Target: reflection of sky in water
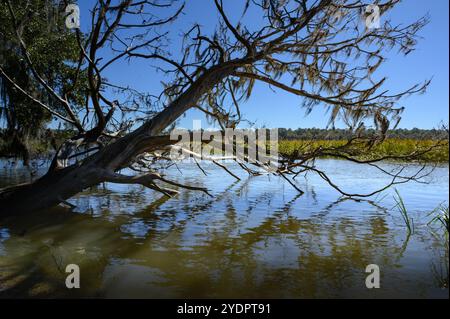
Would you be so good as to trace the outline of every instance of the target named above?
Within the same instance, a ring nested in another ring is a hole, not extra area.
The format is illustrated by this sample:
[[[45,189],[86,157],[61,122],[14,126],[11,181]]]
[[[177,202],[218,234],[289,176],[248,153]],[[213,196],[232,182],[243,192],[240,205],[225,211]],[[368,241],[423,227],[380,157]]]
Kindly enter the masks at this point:
[[[307,192],[302,196],[280,178],[272,176],[249,177],[239,168],[231,167],[243,180],[238,181],[218,167],[207,164],[203,166],[210,175],[204,176],[194,164],[181,164],[181,173],[174,167],[166,172],[167,176],[182,183],[206,187],[212,192],[213,199],[198,192],[182,191],[176,198],[168,200],[141,186],[103,184],[82,193],[69,201],[76,205],[78,214],[66,212],[47,212],[51,216],[34,216],[38,221],[18,219],[0,229],[0,251],[5,264],[15,263],[19,272],[24,272],[36,279],[32,283],[43,281],[50,286],[48,294],[68,294],[58,288],[59,277],[54,260],[81,263],[85,289],[79,292],[82,296],[143,297],[330,297],[448,296],[448,290],[440,290],[448,265],[448,251],[443,246],[442,232],[437,229],[435,235],[427,225],[429,212],[442,202],[448,200],[448,167],[440,167],[431,175],[430,184],[407,183],[397,186],[416,225],[416,233],[409,237],[400,214],[394,208],[393,189],[366,201],[345,200],[317,176],[297,177],[297,185]],[[369,168],[334,160],[322,160],[317,163],[348,192],[368,192],[384,185],[389,180]],[[363,287],[365,266],[370,263],[378,263],[382,270],[383,289],[370,291]],[[0,175],[15,181],[19,179],[3,170]],[[0,281],[3,262],[0,258]]]
[[[4,228],[0,228],[0,255],[4,255],[5,254],[4,245],[3,247],[3,242],[7,240],[10,237],[8,229]]]

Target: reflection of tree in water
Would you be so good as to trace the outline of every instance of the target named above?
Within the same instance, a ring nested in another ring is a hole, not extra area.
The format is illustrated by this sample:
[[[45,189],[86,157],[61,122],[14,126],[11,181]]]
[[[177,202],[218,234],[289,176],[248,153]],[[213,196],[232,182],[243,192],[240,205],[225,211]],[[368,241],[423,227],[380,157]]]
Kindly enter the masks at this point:
[[[433,250],[435,256],[431,262],[431,269],[434,276],[435,281],[438,287],[443,288],[449,288],[449,250],[448,237],[445,246],[446,246],[444,250],[438,249]]]
[[[358,293],[367,293],[364,283],[366,266],[371,263],[382,264],[384,269],[400,267],[399,263],[408,243],[390,229],[386,219],[386,209],[368,200],[359,204],[371,213],[355,219],[347,216],[332,216],[332,212],[349,201],[342,199],[305,218],[299,218],[296,213],[301,196],[296,196],[281,202],[276,192],[264,191],[257,197],[247,197],[248,181],[234,183],[214,198],[201,199],[189,192],[181,193],[177,201],[169,201],[163,197],[146,206],[149,194],[136,190],[125,195],[115,193],[100,187],[95,192],[103,192],[97,204],[95,193],[88,192],[80,196],[77,206],[82,207],[83,196],[88,197],[87,213],[76,214],[60,209],[36,215],[32,218],[16,217],[4,223],[12,237],[3,242],[5,255],[0,257],[0,296],[75,296],[101,296],[107,294],[104,273],[123,275],[135,271],[135,265],[153,271],[137,273],[138,284],[145,286],[141,292],[146,296],[159,298],[158,292],[162,289],[172,297],[312,297],[354,296]],[[78,291],[68,291],[64,286],[65,274],[60,270],[70,263],[78,263],[82,271],[82,288]],[[124,296],[136,287],[125,285],[118,290],[119,295]],[[136,212],[130,211],[131,207],[146,207]]]
[[[430,267],[435,282],[438,287],[444,289],[444,288],[449,289],[449,233],[445,231],[443,235],[439,233],[434,229],[430,230],[436,240],[435,242],[441,245],[435,245],[431,244],[429,248],[431,255]],[[443,229],[441,227],[438,231]]]

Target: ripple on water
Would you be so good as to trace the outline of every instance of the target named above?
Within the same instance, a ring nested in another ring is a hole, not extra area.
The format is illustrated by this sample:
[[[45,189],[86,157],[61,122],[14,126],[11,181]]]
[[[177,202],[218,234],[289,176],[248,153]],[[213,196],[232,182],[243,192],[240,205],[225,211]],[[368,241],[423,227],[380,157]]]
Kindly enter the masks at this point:
[[[397,187],[417,227],[413,235],[409,235],[396,208],[392,189],[369,200],[353,200],[344,198],[314,174],[298,178],[296,182],[306,193],[302,196],[282,179],[274,176],[249,177],[235,166],[230,168],[242,178],[238,181],[217,166],[205,165],[208,176],[201,174],[193,163],[180,165],[183,175],[174,167],[166,172],[168,178],[208,188],[214,196],[210,197],[201,193],[183,191],[172,200],[140,186],[103,184],[83,192],[70,201],[77,206],[75,214],[61,209],[28,218],[16,218],[0,227],[0,277],[8,270],[9,286],[0,290],[0,297],[9,295],[64,296],[63,276],[59,270],[62,265],[69,262],[79,263],[83,273],[83,287],[78,293],[82,296],[132,297],[237,297],[441,297],[448,298],[448,289],[440,289],[448,283],[448,248],[440,231],[427,226],[428,215],[440,202],[448,200],[448,166],[437,168],[428,184],[407,183]],[[332,160],[321,160],[316,163],[348,192],[367,192],[383,185],[388,181],[386,177],[351,163]],[[377,263],[382,270],[383,289],[375,291],[364,288],[365,265]],[[0,171],[2,184],[14,183],[27,178],[25,172],[4,170]],[[387,169],[393,169],[392,164],[384,164]],[[49,288],[36,290],[36,285]]]

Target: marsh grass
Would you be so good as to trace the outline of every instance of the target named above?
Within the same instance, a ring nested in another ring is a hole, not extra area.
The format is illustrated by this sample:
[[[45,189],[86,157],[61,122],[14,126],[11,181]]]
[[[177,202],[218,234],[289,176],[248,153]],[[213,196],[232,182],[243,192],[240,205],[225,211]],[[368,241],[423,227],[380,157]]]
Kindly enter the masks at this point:
[[[381,143],[376,145],[369,150],[362,145],[353,145],[355,153],[360,153],[359,157],[362,159],[373,159],[386,156],[402,156],[421,149],[427,149],[436,143],[436,141],[432,140],[398,139],[387,139]],[[289,156],[294,154],[297,152],[301,153],[311,151],[321,146],[324,148],[333,147],[338,147],[343,145],[347,142],[344,140],[279,140],[279,153]],[[439,162],[441,163],[449,161],[449,155],[448,142],[447,144],[436,148],[422,155],[417,159],[432,162]]]
[[[449,206],[442,203],[436,208],[432,211],[430,212],[429,216],[433,216],[431,220],[430,220],[428,224],[439,223],[449,232]]]
[[[408,234],[413,234],[414,232],[414,219],[408,215],[408,211],[403,200],[403,199],[397,189],[395,189],[396,195],[395,197],[394,195],[394,200],[397,204],[393,208],[397,208],[401,215],[403,219],[408,230]]]
[[[439,287],[444,288],[449,288],[449,209],[448,205],[443,202],[441,204],[428,214],[428,216],[432,216],[432,218],[428,223],[429,226],[433,225],[437,225],[440,229],[444,228],[444,234],[432,231],[433,236],[435,237],[437,241],[442,242],[444,249],[438,252],[438,256],[431,264],[432,268],[431,269],[433,273],[435,280]]]

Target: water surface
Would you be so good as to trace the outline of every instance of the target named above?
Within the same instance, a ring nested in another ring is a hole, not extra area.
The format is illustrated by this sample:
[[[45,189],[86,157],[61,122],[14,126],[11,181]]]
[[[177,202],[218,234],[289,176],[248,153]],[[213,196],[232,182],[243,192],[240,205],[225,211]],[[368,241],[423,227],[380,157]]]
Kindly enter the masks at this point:
[[[297,179],[297,183],[306,193],[302,196],[284,180],[273,176],[250,177],[235,167],[231,167],[243,180],[238,181],[217,166],[205,165],[208,176],[203,175],[193,163],[184,163],[169,170],[166,174],[177,181],[206,187],[211,190],[212,198],[202,193],[181,190],[180,194],[171,199],[140,186],[105,184],[85,191],[70,201],[77,206],[75,211],[59,208],[37,214],[0,220],[0,297],[76,297],[165,298],[377,298],[381,297],[448,298],[448,237],[440,227],[427,225],[430,211],[448,199],[449,166],[438,167],[427,180],[428,184],[407,183],[397,186],[414,221],[415,231],[410,235],[395,205],[392,189],[368,200],[346,199],[312,173]],[[366,167],[337,160],[320,160],[319,165],[348,192],[372,191],[390,180]],[[4,161],[0,173],[0,187],[30,179],[28,171],[19,168],[12,170]],[[72,263],[79,264],[81,272],[81,288],[68,290],[65,286],[65,266]],[[376,263],[381,269],[381,289],[367,289],[365,285],[365,266]]]

